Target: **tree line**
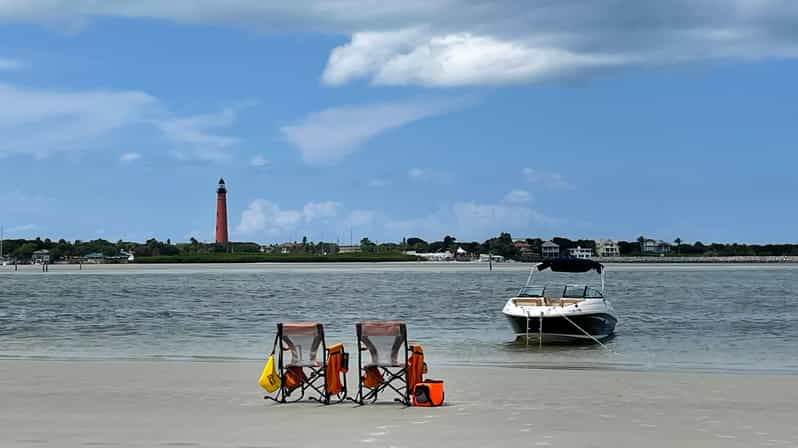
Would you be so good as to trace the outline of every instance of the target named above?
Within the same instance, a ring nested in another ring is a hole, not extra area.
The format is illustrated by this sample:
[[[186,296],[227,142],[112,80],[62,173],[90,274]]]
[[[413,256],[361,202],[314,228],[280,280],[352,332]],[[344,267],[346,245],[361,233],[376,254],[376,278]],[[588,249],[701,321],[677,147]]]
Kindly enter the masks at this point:
[[[305,238],[300,242],[264,246],[253,242],[233,242],[226,245],[211,243],[204,243],[192,238],[186,243],[174,243],[170,240],[162,241],[153,238],[143,242],[120,241],[114,242],[102,239],[87,241],[76,240],[72,241],[35,238],[31,240],[23,239],[4,240],[4,257],[20,260],[30,260],[35,251],[45,249],[49,251],[51,261],[65,261],[79,259],[93,253],[100,253],[107,257],[117,256],[123,253],[133,254],[136,258],[150,257],[188,256],[197,257],[224,254],[252,254],[257,253],[303,255],[326,255],[337,254],[341,248],[340,244],[329,242],[313,242]],[[359,246],[361,252],[369,254],[393,254],[409,251],[424,253],[449,251],[454,255],[459,247],[471,257],[489,253],[515,260],[533,260],[541,258],[541,247],[545,240],[537,238],[513,239],[510,233],[501,233],[497,236],[483,241],[459,241],[453,236],[447,235],[443,239],[429,242],[417,237],[404,238],[401,242],[374,243],[368,237],[361,239]],[[699,242],[685,243],[678,237],[670,246],[669,256],[798,256],[798,244],[743,244],[705,243]],[[562,256],[566,255],[568,249],[578,247],[596,249],[596,241],[580,239],[573,240],[563,237],[555,237],[550,240],[559,245]],[[621,257],[647,255],[643,250],[644,237],[631,241],[617,241]]]

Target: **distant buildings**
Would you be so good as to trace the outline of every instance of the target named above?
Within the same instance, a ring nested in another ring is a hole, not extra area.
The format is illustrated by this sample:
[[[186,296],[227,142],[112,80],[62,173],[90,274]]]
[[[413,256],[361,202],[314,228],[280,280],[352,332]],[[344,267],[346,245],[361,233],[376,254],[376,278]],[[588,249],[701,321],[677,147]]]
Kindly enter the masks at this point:
[[[641,251],[644,253],[657,254],[664,254],[670,252],[670,244],[661,240],[645,239],[642,245]]]
[[[360,245],[343,245],[338,247],[338,253],[340,254],[355,253],[359,253],[363,251]]]
[[[575,248],[569,248],[568,250],[569,256],[580,259],[591,259],[593,256],[593,248],[582,248],[580,245]]]
[[[555,258],[560,256],[560,246],[552,241],[547,241],[541,244],[541,248],[542,256],[545,258]]]
[[[504,262],[504,257],[500,255],[499,255],[480,254],[479,259],[480,262],[491,262],[489,261],[498,262]]]
[[[613,257],[620,256],[620,252],[619,247],[616,241],[608,239],[602,240],[595,240],[596,254],[601,257]]]
[[[122,251],[119,254],[111,256],[107,256],[99,252],[93,252],[81,257],[80,262],[88,264],[122,264],[136,261],[135,260],[135,256],[131,253]]]
[[[45,249],[41,249],[33,252],[31,259],[32,263],[37,264],[50,263],[50,254],[49,250]]]
[[[454,255],[450,251],[440,252],[421,253],[414,251],[406,251],[404,254],[418,257],[428,261],[451,261],[455,259]]]
[[[519,250],[522,259],[532,258],[535,254],[532,248],[529,243],[525,240],[516,240],[513,244],[515,248]]]

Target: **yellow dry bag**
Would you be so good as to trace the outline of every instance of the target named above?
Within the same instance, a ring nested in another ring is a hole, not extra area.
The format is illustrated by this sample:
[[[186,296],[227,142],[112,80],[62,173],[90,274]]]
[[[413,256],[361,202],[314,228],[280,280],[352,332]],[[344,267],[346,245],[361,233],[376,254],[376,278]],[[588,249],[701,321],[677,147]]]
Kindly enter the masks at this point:
[[[273,353],[268,359],[260,377],[259,382],[260,386],[270,393],[274,392],[281,387],[281,381],[277,372]]]

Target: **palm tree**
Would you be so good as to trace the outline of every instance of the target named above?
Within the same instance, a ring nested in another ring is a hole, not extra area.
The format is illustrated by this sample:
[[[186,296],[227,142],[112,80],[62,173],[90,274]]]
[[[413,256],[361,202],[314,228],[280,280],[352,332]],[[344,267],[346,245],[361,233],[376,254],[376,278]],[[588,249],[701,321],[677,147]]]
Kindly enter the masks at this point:
[[[674,241],[675,245],[676,245],[677,255],[679,255],[680,251],[680,246],[682,242],[681,238],[677,237]]]
[[[644,248],[646,239],[645,237],[641,235],[637,240],[640,246],[640,253],[643,254],[644,252]]]

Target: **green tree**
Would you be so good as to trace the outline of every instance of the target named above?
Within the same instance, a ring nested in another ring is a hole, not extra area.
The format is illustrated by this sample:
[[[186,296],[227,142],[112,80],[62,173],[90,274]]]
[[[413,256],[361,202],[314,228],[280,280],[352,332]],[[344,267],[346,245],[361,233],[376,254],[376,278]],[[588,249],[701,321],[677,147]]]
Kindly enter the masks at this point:
[[[374,252],[375,248],[375,243],[371,242],[368,237],[365,237],[360,240],[361,251],[366,252]]]
[[[676,246],[677,255],[681,254],[680,253],[680,247],[682,242],[681,238],[677,237],[678,238],[675,238],[674,242]]]

